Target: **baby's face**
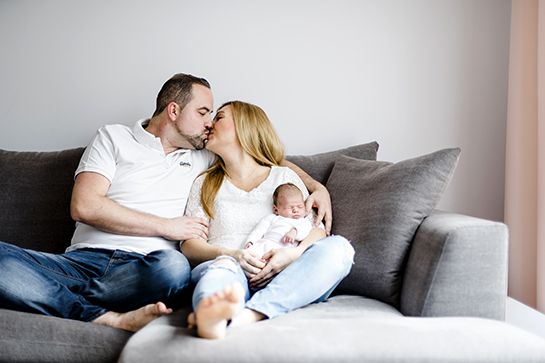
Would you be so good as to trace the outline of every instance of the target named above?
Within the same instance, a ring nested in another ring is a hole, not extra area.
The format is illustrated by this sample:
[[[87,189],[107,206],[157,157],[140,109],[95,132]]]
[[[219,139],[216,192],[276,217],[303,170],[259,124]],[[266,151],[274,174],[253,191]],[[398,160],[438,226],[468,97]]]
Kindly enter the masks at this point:
[[[305,206],[303,198],[301,194],[293,193],[287,194],[280,194],[277,199],[277,205],[274,206],[274,210],[275,214],[288,218],[298,219],[304,217],[305,213]]]

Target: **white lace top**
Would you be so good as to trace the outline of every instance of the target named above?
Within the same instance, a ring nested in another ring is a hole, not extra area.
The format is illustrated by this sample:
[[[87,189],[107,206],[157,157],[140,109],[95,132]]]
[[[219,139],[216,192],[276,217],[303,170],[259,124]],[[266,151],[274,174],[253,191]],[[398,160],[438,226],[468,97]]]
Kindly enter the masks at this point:
[[[290,182],[301,188],[305,200],[309,194],[301,179],[290,168],[273,166],[266,180],[256,188],[248,192],[235,187],[229,180],[225,179],[215,199],[215,217],[212,221],[204,213],[201,202],[201,190],[205,175],[202,175],[195,180],[191,190],[185,213],[186,216],[206,218],[210,223],[208,243],[215,246],[233,249],[240,249],[244,248],[247,237],[260,220],[273,212],[273,192],[279,185]],[[311,218],[313,224],[316,217],[313,210]]]

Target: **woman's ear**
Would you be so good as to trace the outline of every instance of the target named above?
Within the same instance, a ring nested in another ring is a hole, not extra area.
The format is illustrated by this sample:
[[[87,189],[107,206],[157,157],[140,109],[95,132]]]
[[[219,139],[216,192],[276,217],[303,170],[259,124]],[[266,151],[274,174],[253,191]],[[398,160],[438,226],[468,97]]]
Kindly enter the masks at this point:
[[[178,104],[174,102],[172,102],[167,105],[167,114],[170,120],[172,121],[176,121],[177,117],[178,118],[181,111],[181,110]]]

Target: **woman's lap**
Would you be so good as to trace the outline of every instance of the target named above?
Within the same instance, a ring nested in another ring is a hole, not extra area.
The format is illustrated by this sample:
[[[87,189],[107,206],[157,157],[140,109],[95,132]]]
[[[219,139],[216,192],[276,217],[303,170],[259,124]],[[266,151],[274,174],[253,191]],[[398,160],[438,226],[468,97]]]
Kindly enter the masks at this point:
[[[297,308],[302,307],[314,302],[325,301],[334,289],[349,272],[353,262],[354,251],[350,244],[345,238],[338,236],[331,236],[316,242],[312,245],[295,261],[286,268],[265,287],[251,295],[246,277],[242,269],[236,260],[228,256],[221,256],[214,260],[205,262],[196,267],[192,273],[192,282],[197,284],[193,298],[193,304],[194,310],[202,298],[223,290],[226,286],[238,281],[244,288],[246,292],[246,303],[245,307],[261,313],[271,318],[281,315]],[[223,264],[213,263],[221,259],[228,259],[236,263],[230,267]]]

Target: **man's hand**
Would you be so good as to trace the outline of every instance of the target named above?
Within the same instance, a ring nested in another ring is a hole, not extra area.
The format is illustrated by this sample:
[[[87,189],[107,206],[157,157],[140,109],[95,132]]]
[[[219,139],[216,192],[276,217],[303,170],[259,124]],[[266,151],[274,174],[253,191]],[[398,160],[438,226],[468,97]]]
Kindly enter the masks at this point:
[[[323,219],[324,221],[326,234],[329,236],[331,231],[332,217],[332,210],[330,194],[324,186],[322,186],[315,190],[307,199],[305,203],[306,213],[307,217],[311,211],[313,207],[318,208],[316,223],[316,228]]]
[[[208,233],[209,223],[204,219],[197,217],[176,217],[178,218],[167,219],[165,220],[163,237],[169,240],[176,241],[181,241],[196,238],[206,241],[208,240]]]

